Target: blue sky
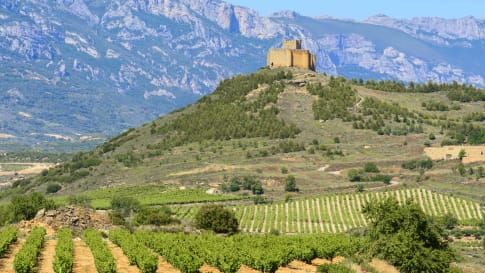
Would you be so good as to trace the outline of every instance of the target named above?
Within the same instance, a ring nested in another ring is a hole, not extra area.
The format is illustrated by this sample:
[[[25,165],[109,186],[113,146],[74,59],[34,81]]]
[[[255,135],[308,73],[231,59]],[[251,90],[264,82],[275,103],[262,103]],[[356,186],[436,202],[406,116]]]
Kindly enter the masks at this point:
[[[372,15],[383,14],[396,18],[407,18],[429,16],[434,16],[448,18],[459,18],[467,16],[473,16],[477,18],[485,18],[485,0],[225,0],[233,4],[252,8],[256,10],[262,15],[268,15],[275,11],[288,10],[293,10],[303,15],[310,16],[327,15],[335,17],[343,18],[364,19]]]

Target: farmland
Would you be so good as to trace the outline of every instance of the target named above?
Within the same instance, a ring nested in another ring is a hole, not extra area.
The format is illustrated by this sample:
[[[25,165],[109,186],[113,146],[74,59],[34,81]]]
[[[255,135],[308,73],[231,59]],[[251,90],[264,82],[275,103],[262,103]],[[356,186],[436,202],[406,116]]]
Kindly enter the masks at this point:
[[[240,230],[249,233],[268,233],[274,230],[284,233],[294,234],[309,233],[341,233],[356,228],[365,227],[368,223],[361,212],[362,206],[373,199],[380,200],[390,197],[395,197],[401,204],[410,199],[417,203],[430,216],[442,216],[450,214],[457,218],[461,225],[474,225],[484,218],[484,212],[481,208],[479,203],[448,195],[441,194],[424,189],[412,188],[381,192],[373,192],[327,195],[318,197],[297,199],[286,202],[277,202],[270,204],[252,205],[238,205],[233,207],[240,224]],[[190,220],[195,214],[198,208],[197,206],[180,206],[173,209],[180,218]]]

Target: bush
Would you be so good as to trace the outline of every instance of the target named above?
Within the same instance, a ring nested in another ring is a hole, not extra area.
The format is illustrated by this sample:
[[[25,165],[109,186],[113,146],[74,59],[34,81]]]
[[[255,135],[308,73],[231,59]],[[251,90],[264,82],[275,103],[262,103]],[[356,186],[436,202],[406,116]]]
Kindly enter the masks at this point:
[[[202,207],[197,213],[194,218],[195,222],[195,226],[200,229],[212,230],[217,233],[228,233],[232,234],[237,232],[239,224],[235,216],[234,212],[225,208],[221,205],[214,204],[210,204]]]
[[[16,222],[23,220],[29,220],[34,218],[37,212],[41,209],[51,210],[57,208],[53,200],[46,199],[45,196],[37,192],[33,192],[35,193],[24,195],[16,195],[12,197],[11,203],[9,207],[12,211],[13,221]]]
[[[90,202],[91,201],[87,196],[83,195],[69,195],[68,198],[68,202],[70,205],[74,205],[84,207],[91,207]]]
[[[362,181],[362,179],[363,171],[359,169],[352,169],[348,171],[348,177],[349,181],[353,182],[357,182]]]
[[[285,180],[285,191],[288,192],[298,192],[299,190],[296,186],[296,178],[292,175],[288,175]]]
[[[160,208],[156,208],[142,207],[136,215],[134,220],[136,224],[141,225],[154,225],[158,226],[171,224],[174,223],[180,223],[180,221],[171,217],[172,213],[168,207],[165,206]]]
[[[47,194],[55,193],[59,191],[62,188],[61,185],[54,183],[52,183],[48,185],[46,191]]]
[[[432,272],[449,272],[450,265],[456,258],[453,251],[446,242],[443,241],[441,235],[444,231],[424,213],[419,205],[409,200],[405,204],[400,205],[396,198],[389,198],[379,202],[374,200],[364,206],[363,212],[369,221],[367,234],[371,243],[368,249],[369,254],[378,256],[390,262],[394,265],[398,267],[400,272],[407,273]]]
[[[429,158],[425,158],[427,159],[417,160],[413,160],[402,163],[401,166],[402,168],[411,170],[420,169],[431,169],[433,166],[433,161]]]
[[[112,209],[117,209],[122,210],[125,212],[136,210],[140,207],[140,204],[138,200],[132,197],[128,196],[121,196],[117,195],[112,197],[111,204]]]
[[[380,171],[376,165],[375,163],[371,162],[367,162],[364,166],[364,172],[371,173],[379,173]]]
[[[283,166],[282,168],[281,166],[281,173],[283,174],[287,174],[288,173],[288,169],[287,168]]]

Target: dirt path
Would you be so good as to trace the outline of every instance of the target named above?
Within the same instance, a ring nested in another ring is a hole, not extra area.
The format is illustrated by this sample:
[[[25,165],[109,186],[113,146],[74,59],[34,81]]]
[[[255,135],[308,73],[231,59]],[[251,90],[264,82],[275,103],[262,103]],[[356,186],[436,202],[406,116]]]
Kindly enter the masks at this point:
[[[327,211],[330,221],[330,225],[332,229],[333,233],[337,233],[337,231],[334,222],[333,223],[334,216],[331,210],[331,207],[329,198],[328,196],[325,198],[326,202]]]
[[[94,258],[88,246],[79,238],[75,238],[73,241],[74,245],[73,262],[73,273],[97,273],[94,262]]]
[[[56,240],[52,238],[46,238],[46,239],[43,244],[43,247],[39,256],[38,261],[38,273],[54,273],[53,267],[53,263],[55,254]]]
[[[243,264],[237,272],[238,273],[263,273],[260,271],[256,270],[244,265]]]
[[[382,273],[400,273],[395,267],[384,261],[377,259],[373,259],[371,263],[369,265],[373,267],[377,272]]]
[[[131,265],[129,264],[129,260],[120,247],[116,246],[115,244],[108,240],[106,242],[112,253],[116,261],[116,269],[117,273],[140,273],[140,271],[136,265]]]
[[[157,273],[181,273],[180,270],[174,268],[172,265],[165,261],[163,257],[159,256],[158,263],[158,268],[156,272]]]
[[[264,218],[261,230],[260,232],[264,234],[267,227],[268,211],[268,205],[265,205],[264,216]],[[267,232],[269,232],[270,229],[268,228]]]
[[[240,225],[240,229],[243,231],[246,231],[242,224],[243,222],[243,220],[246,214],[246,207],[244,207],[242,212],[241,217],[239,220]]]
[[[286,216],[286,231],[288,234],[289,230],[289,219],[288,221],[289,215],[289,209],[287,201],[285,204]]]
[[[324,232],[324,225],[321,214],[320,199],[316,199],[317,212],[319,221],[320,228],[322,233]]]
[[[307,219],[308,231],[309,233],[313,233],[313,227],[312,223],[313,224],[311,220],[312,220],[311,213],[309,212],[311,212],[310,208],[309,201],[310,200],[306,199],[306,205]],[[302,206],[303,208],[303,205]]]
[[[0,164],[5,165],[12,165],[25,166],[25,169],[24,169],[17,171],[2,171],[1,167],[0,169],[0,176],[7,176],[13,175],[16,173],[23,175],[36,174],[37,174],[43,171],[42,170],[51,168],[52,167],[56,165],[52,163],[34,163],[36,162],[28,163],[8,162],[3,162]]]
[[[335,201],[337,209],[341,222],[343,230],[340,231],[346,231],[348,229],[346,224],[346,220],[343,214],[340,202],[340,196],[336,196],[335,199]]]
[[[312,273],[316,272],[317,267],[313,265],[307,264],[301,261],[294,260],[286,266],[285,267],[281,267],[275,272],[278,273]]]
[[[300,222],[299,204],[299,201],[295,201],[295,207],[297,223],[297,232],[300,233],[302,232],[302,224]]]
[[[4,256],[0,258],[0,272],[5,273],[15,273],[14,268],[14,260],[15,256],[21,248],[25,240],[23,239],[17,239],[17,241],[11,245],[9,250],[8,251]]]
[[[199,270],[202,273],[222,273],[221,271],[214,267],[209,265],[206,263],[204,263]]]
[[[249,232],[252,233],[253,231],[255,220],[257,215],[258,207],[259,206],[255,206],[254,208],[254,212],[253,217],[251,221],[251,226],[250,224]]]

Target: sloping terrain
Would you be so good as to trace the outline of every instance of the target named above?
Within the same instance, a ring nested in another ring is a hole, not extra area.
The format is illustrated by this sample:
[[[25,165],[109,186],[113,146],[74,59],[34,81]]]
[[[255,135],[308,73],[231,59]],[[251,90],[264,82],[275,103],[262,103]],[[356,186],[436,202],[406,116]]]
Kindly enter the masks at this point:
[[[359,180],[365,188],[380,188],[387,185],[417,185],[445,191],[453,190],[475,200],[483,199],[483,160],[463,166],[458,159],[431,161],[426,158],[424,148],[451,144],[481,145],[485,142],[483,124],[482,103],[450,101],[455,91],[447,91],[453,86],[443,85],[433,92],[388,92],[369,89],[370,83],[351,82],[341,78],[329,78],[317,73],[293,69],[271,71],[264,69],[253,74],[226,80],[210,95],[204,97],[195,104],[185,107],[136,129],[129,130],[89,152],[79,153],[70,162],[56,166],[36,177],[17,181],[11,191],[23,191],[31,189],[45,190],[49,184],[59,184],[62,188],[56,195],[102,189],[92,197],[109,202],[109,190],[103,194],[103,188],[124,187],[128,193],[131,187],[149,184],[147,197],[155,194],[153,186],[193,188],[229,191],[233,182],[242,190],[234,193],[236,199],[252,185],[260,183],[268,198],[283,199],[288,176],[293,176],[300,195],[316,195],[323,192],[354,191]],[[367,163],[375,163],[374,170],[364,171]],[[480,89],[466,94],[480,94]],[[435,110],[437,104],[443,111]],[[375,87],[387,89],[384,85]]]
[[[472,18],[449,20],[433,18],[424,18],[406,21],[379,16],[360,22],[323,17],[311,18],[288,12],[280,12],[267,17],[259,16],[255,11],[216,0],[130,1],[110,0],[88,1],[80,0],[72,1],[30,0],[26,1],[4,1],[0,3],[0,113],[0,150],[39,149],[61,151],[85,150],[130,127],[135,127],[194,101],[213,90],[222,79],[241,73],[247,73],[265,65],[266,53],[270,47],[279,47],[284,38],[303,39],[303,46],[317,54],[317,71],[358,78],[394,79],[418,82],[454,82],[485,86],[481,59],[484,49],[483,20]]]

